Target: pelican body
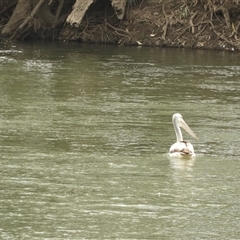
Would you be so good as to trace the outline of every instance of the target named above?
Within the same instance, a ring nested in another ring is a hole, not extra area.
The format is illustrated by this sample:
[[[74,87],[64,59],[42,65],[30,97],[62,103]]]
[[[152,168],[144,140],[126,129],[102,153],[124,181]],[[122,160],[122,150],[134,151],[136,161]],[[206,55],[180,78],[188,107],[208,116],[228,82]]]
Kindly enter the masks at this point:
[[[180,127],[184,129],[186,131],[193,137],[196,139],[198,139],[198,137],[196,135],[190,128],[183,119],[182,115],[178,113],[177,113],[172,116],[172,120],[176,136],[177,141],[171,146],[169,151],[170,157],[195,157],[194,149],[192,144],[183,140],[182,133]]]

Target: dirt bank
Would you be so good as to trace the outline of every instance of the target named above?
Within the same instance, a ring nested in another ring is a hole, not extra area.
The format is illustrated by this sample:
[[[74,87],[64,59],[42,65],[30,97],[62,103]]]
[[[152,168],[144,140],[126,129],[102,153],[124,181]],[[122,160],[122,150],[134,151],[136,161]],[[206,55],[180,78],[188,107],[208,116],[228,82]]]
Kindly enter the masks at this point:
[[[63,41],[75,41],[101,43],[129,45],[157,46],[166,47],[180,47],[204,49],[220,49],[234,51],[240,51],[239,31],[240,21],[240,1],[236,0],[228,0],[224,1],[218,0],[111,0],[71,0],[67,1],[61,0],[2,0],[0,4],[0,25],[2,38],[14,40],[35,39],[51,39]]]

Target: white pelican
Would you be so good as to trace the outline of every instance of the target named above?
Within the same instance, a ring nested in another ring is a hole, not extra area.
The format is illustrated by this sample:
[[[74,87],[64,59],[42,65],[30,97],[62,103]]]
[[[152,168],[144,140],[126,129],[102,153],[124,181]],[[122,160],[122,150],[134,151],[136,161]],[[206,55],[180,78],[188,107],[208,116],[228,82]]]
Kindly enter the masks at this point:
[[[178,113],[177,113],[172,116],[172,120],[174,127],[175,132],[177,140],[177,142],[173,144],[170,148],[169,153],[170,153],[170,157],[193,157],[195,156],[194,149],[191,143],[187,142],[183,140],[182,133],[180,127],[187,131],[190,135],[196,139],[198,139],[198,138],[195,134],[185,122],[183,119],[182,115]]]

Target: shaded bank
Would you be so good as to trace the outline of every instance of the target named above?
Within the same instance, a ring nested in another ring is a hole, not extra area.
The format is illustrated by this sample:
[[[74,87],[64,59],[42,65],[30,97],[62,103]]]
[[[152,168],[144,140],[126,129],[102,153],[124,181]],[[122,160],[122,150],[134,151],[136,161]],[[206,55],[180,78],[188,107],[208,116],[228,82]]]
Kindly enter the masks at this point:
[[[239,35],[240,17],[240,2],[237,0],[228,0],[224,1],[218,0],[140,0],[71,0],[67,1],[61,0],[2,0],[0,3],[0,10],[1,16],[0,23],[2,37],[9,39],[51,39],[65,41],[74,41],[115,44],[178,47],[212,49],[240,50]]]

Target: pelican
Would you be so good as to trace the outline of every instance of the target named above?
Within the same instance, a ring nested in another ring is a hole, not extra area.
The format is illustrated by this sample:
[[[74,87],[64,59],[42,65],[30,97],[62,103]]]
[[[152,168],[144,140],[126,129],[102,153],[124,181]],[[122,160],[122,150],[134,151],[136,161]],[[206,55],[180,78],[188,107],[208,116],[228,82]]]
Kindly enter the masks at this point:
[[[190,135],[196,139],[199,139],[186,123],[183,118],[181,114],[177,113],[172,116],[172,120],[176,136],[177,140],[170,148],[169,153],[170,153],[170,157],[195,157],[194,149],[191,143],[187,142],[183,140],[182,133],[180,127],[187,131]]]

